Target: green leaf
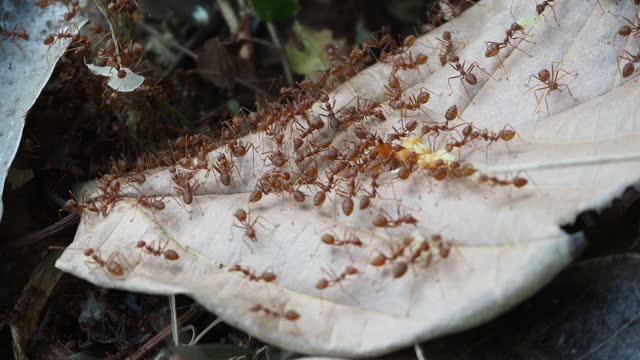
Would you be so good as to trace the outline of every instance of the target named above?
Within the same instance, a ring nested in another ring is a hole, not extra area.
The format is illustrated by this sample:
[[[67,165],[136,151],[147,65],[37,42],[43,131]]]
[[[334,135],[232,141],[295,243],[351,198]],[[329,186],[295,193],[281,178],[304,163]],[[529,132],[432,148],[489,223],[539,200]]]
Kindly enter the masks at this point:
[[[227,359],[240,356],[245,356],[253,354],[250,350],[239,346],[227,344],[217,344],[206,344],[190,346],[179,346],[175,347],[175,350],[183,360],[197,360],[220,359]]]
[[[327,45],[335,42],[330,30],[315,31],[295,22],[292,28],[299,41],[303,45],[301,50],[295,43],[290,40],[285,47],[285,54],[292,70],[296,73],[302,75],[309,75],[313,80],[317,72],[324,70],[329,66],[329,59],[325,49]]]
[[[289,19],[296,15],[301,10],[297,0],[250,0],[255,10],[256,14],[261,20],[270,22],[275,21],[281,21]]]

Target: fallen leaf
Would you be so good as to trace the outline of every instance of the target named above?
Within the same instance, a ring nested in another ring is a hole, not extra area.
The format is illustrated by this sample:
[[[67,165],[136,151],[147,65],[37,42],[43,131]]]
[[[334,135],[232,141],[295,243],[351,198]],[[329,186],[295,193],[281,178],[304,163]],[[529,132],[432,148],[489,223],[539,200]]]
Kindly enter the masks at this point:
[[[560,228],[585,210],[600,211],[640,178],[640,117],[638,76],[621,79],[617,61],[626,39],[607,42],[625,21],[611,13],[632,17],[636,10],[632,3],[603,4],[605,12],[595,4],[574,0],[553,4],[560,26],[549,15],[527,31],[526,39],[499,51],[508,76],[496,58],[485,58],[486,41],[501,41],[514,19],[535,15],[535,5],[523,0],[512,6],[511,2],[482,2],[446,25],[418,39],[398,64],[428,53],[431,59],[417,70],[394,69],[392,57],[356,75],[331,94],[329,104],[339,114],[365,100],[384,102],[392,71],[405,92],[401,96],[409,102],[428,88],[432,99],[416,111],[394,110],[386,102],[381,107],[387,121],[368,119],[341,132],[326,128],[314,134],[316,143],[327,139],[341,152],[355,140],[358,126],[378,135],[394,134],[415,119],[421,125],[445,124],[444,115],[452,104],[458,106],[460,117],[449,122],[452,127],[470,122],[478,129],[496,134],[510,126],[518,133],[510,142],[498,141],[488,146],[479,142],[451,152],[438,152],[448,141],[461,137],[458,128],[446,134],[423,136],[421,141],[431,147],[431,154],[423,153],[425,166],[454,158],[479,170],[473,177],[437,181],[421,168],[404,182],[392,171],[379,176],[377,194],[370,208],[345,216],[339,207],[348,190],[344,179],[339,186],[342,196],[333,191],[319,210],[310,201],[319,188],[313,184],[297,188],[307,197],[301,204],[284,193],[266,195],[258,202],[247,202],[261,176],[272,171],[277,144],[261,132],[241,138],[257,148],[242,157],[232,157],[227,146],[208,153],[208,169],[195,172],[189,185],[196,196],[188,206],[185,187],[171,179],[190,173],[184,168],[147,171],[144,184],[123,183],[122,194],[143,194],[148,201],[164,199],[164,210],[157,210],[133,196],[119,199],[106,217],[86,210],[74,241],[56,264],[59,268],[100,285],[150,293],[186,293],[228,322],[267,342],[297,352],[338,356],[364,356],[381,354],[422,341],[469,328],[488,321],[535,293],[569,263],[585,244],[582,233],[569,235]],[[477,61],[494,79],[476,68],[477,85],[463,84],[450,65],[441,66],[433,49],[445,30],[451,31],[455,52],[467,67]],[[552,92],[547,98],[536,100],[534,85],[525,86],[530,76],[554,63],[572,74],[559,79],[573,91]],[[369,263],[382,253],[388,256],[403,243],[415,252],[425,240],[430,247],[409,266],[394,262],[377,268]],[[105,268],[88,269],[82,249],[91,248],[122,265],[122,276],[107,272]],[[410,214],[418,223],[383,230],[372,225],[383,209],[389,218]],[[321,235],[333,233],[339,237],[349,233],[361,240],[365,247],[332,247],[320,241]],[[236,162],[227,187],[211,168],[220,153]],[[529,181],[525,187],[495,186],[481,182],[480,172],[499,177],[495,180],[520,178]],[[249,222],[255,222],[255,241],[233,215],[236,208],[250,209]],[[254,281],[233,270],[236,265],[254,269],[256,276],[268,272],[278,276],[270,282]],[[286,157],[295,158],[291,137],[285,136],[282,150]],[[165,248],[176,252],[180,259],[173,261],[153,254]],[[326,103],[317,103],[310,112],[328,119]],[[327,160],[318,155],[319,178],[323,183]],[[135,246],[139,240],[154,244],[146,252]],[[292,159],[282,167],[299,177]],[[360,185],[369,192],[371,178],[360,177]],[[381,152],[392,152],[391,145],[377,142]],[[284,314],[293,310],[299,317],[289,321]],[[636,40],[628,40],[627,49],[632,49]],[[331,280],[327,287],[320,279]]]
[[[62,21],[63,16],[68,10],[62,3],[53,3],[44,10],[37,7],[31,1],[1,0],[0,5],[4,18],[1,25],[5,31],[16,32],[24,31],[27,37],[0,35],[0,85],[0,144],[0,196],[10,166],[17,152],[25,122],[26,114],[33,105],[50,77],[57,62],[70,44],[71,39],[57,39],[53,46],[43,45],[44,38],[50,34],[62,32],[76,33],[86,22],[86,18],[77,15],[71,22]],[[0,200],[0,219],[4,211]]]
[[[34,269],[28,282],[24,288],[14,307],[12,316],[15,318],[10,324],[13,343],[13,351],[15,359],[27,359],[27,349],[30,339],[32,339],[40,323],[41,316],[41,312],[47,303],[52,292],[57,285],[63,273],[54,268],[54,263],[58,255],[52,253],[45,257],[39,265]]]
[[[297,0],[251,0],[251,3],[257,15],[261,20],[270,22],[287,20],[297,14],[300,10],[300,6]]]

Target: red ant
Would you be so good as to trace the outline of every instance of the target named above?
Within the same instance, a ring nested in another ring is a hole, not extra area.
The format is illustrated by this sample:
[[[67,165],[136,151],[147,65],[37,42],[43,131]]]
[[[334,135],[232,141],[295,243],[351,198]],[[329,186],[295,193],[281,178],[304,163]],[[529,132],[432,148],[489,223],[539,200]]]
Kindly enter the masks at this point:
[[[346,279],[349,275],[355,275],[360,273],[358,269],[352,266],[347,266],[343,272],[339,275],[333,274],[333,278],[331,279],[322,278],[316,283],[315,287],[320,290],[323,290],[329,287],[340,283]]]
[[[427,60],[428,62],[428,56],[419,52],[414,61],[410,53],[408,60],[402,59],[396,59],[392,66],[392,73],[395,73],[400,70],[417,69],[419,70],[419,66],[427,64],[428,68]]]
[[[640,34],[640,17],[637,13],[635,16],[635,22],[634,22],[623,16],[622,15],[623,19],[629,23],[629,25],[624,25],[619,28],[617,32],[614,36],[614,40],[615,40],[615,36],[619,35],[623,37],[627,37],[631,35],[634,36]],[[620,15],[615,15],[618,16]]]
[[[166,260],[173,261],[177,260],[180,258],[179,254],[175,251],[171,249],[166,249],[168,245],[169,241],[168,239],[163,243],[158,239],[149,244],[142,240],[136,243],[136,247],[142,249],[143,251],[156,257],[162,255]],[[157,244],[157,247],[154,247],[154,244]]]
[[[34,4],[35,6],[41,9],[43,9],[45,8],[56,1],[57,0],[38,0],[34,2]]]
[[[213,168],[219,175],[221,183],[225,186],[230,186],[232,178],[231,177],[231,172],[235,164],[232,160],[228,160],[224,153],[220,153],[216,158],[215,164],[213,164]]]
[[[480,175],[479,181],[482,183],[489,182],[496,185],[505,186],[512,185],[518,188],[525,186],[528,182],[528,180],[524,178],[520,177],[515,177],[510,180],[503,180],[498,178],[494,176],[489,176],[482,174],[484,175]]]
[[[71,198],[65,202],[65,209],[76,212],[77,214],[81,215],[84,210],[85,209],[90,208],[91,205],[84,201],[82,202],[78,202],[75,197],[71,191],[69,191]],[[94,205],[92,201],[93,206],[95,207],[95,203]]]
[[[350,216],[352,212],[354,207],[354,203],[352,197],[356,195],[358,188],[354,178],[349,179],[349,186],[347,191],[337,190],[337,192],[343,196],[343,200],[341,206],[345,216]]]
[[[24,40],[29,40],[29,36],[25,29],[20,30],[16,30],[18,29],[18,25],[15,25],[13,29],[14,30],[9,31],[5,26],[0,26],[0,35],[4,36],[5,38],[1,40],[3,41],[7,38],[20,38]],[[3,24],[6,25],[4,22],[3,20]]]
[[[245,146],[242,142],[241,140],[231,139],[228,143],[229,148],[232,154],[237,157],[241,157],[245,156],[249,149],[254,149],[255,152],[255,149],[253,145],[254,144],[249,143]]]
[[[117,277],[120,277],[124,275],[128,267],[128,263],[124,257],[120,252],[116,251],[112,252],[110,256],[105,260],[100,257],[99,253],[92,248],[87,248],[84,252],[85,256],[92,259],[85,262],[90,270],[92,265],[96,265],[94,267],[106,269],[107,273]],[[122,263],[125,263],[124,267]]]
[[[376,227],[387,228],[391,228],[400,226],[404,224],[410,224],[415,226],[417,224],[417,220],[412,215],[408,214],[401,214],[398,208],[398,219],[392,219],[390,215],[382,208],[380,212],[371,223]]]
[[[321,207],[324,203],[326,198],[326,194],[332,191],[335,185],[335,175],[331,172],[326,172],[327,179],[327,183],[326,185],[318,181],[314,183],[321,189],[316,192],[313,198],[313,202],[315,207]],[[346,162],[340,162],[339,164],[346,164]],[[333,163],[330,167],[334,167]]]
[[[146,199],[143,195],[141,195],[136,198],[137,203],[141,205],[146,208],[151,209],[162,210],[166,207],[165,206],[164,202],[161,200],[150,200]]]
[[[449,80],[459,78],[466,92],[470,99],[472,98],[465,84],[465,82],[471,85],[477,85],[477,78],[472,72],[476,67],[490,77],[493,78],[489,73],[479,66],[477,62],[472,62],[469,66],[465,68],[466,61],[461,64],[459,62],[459,57],[454,55],[450,59],[450,65],[455,71],[459,72],[459,75],[453,76],[448,78],[448,82],[450,89],[450,96],[453,92],[452,88]]]
[[[264,306],[260,304],[257,304],[250,309],[251,312],[263,312],[267,315],[277,318],[282,317],[289,321],[296,321],[301,316],[297,312],[293,310],[289,310],[282,313]]]
[[[133,13],[137,8],[137,4],[136,0],[112,0],[107,7],[110,11],[112,11],[116,13],[120,13],[124,9],[129,15]]]
[[[321,241],[325,244],[333,246],[342,246],[349,245],[359,247],[363,247],[363,243],[361,241],[357,236],[353,235],[349,237],[344,237],[346,238],[341,240],[336,238],[336,236],[329,234],[323,234],[321,237]]]
[[[289,159],[288,158],[281,150],[277,150],[270,155],[267,156],[267,157],[275,167],[279,168],[284,167],[287,163]]]
[[[78,0],[72,0],[70,4],[72,8],[66,13],[65,13],[63,17],[65,21],[69,21],[75,17],[79,12],[80,8]]]
[[[540,105],[542,100],[538,99],[537,92],[540,91],[545,91],[543,98],[547,107],[547,111],[549,114],[549,110],[547,98],[550,92],[555,91],[563,92],[560,88],[564,87],[572,98],[577,102],[577,99],[575,98],[566,84],[559,84],[558,81],[567,75],[571,75],[573,74],[560,68],[560,62],[552,62],[551,73],[549,70],[545,69],[540,70],[537,75],[531,75],[527,84],[527,88],[532,78],[539,80],[543,85],[538,86],[534,91],[534,95],[536,96],[537,104],[537,112],[540,112]],[[565,73],[560,77],[560,72]]]
[[[451,37],[451,33],[448,31],[444,31],[442,34],[442,38],[435,38],[438,42],[438,48],[440,49],[439,54],[439,59],[441,66],[445,66],[449,61],[449,59],[453,52],[453,48],[454,44]]]
[[[266,271],[261,274],[260,276],[256,276],[254,272],[248,268],[244,268],[237,264],[228,271],[235,272],[240,272],[247,277],[250,281],[258,281],[262,280],[266,282],[271,282],[275,280],[276,276],[274,273]]]
[[[193,176],[191,173],[185,173],[177,171],[174,167],[169,170],[172,174],[172,179],[175,184],[174,188],[177,194],[182,196],[183,201],[186,205],[193,203],[193,194],[197,188],[201,187],[201,183],[196,183],[195,186],[191,184],[191,180]]]
[[[256,232],[254,227],[260,219],[267,221],[260,215],[251,222],[250,216],[248,212],[243,209],[239,208],[234,213],[234,217],[239,221],[241,225],[232,225],[245,230],[244,236],[255,242],[257,239]]]
[[[392,269],[393,277],[396,278],[402,277],[408,269],[408,264],[404,261],[396,261],[404,254],[406,249],[413,243],[414,239],[410,238],[405,238],[400,246],[396,247],[392,247],[392,251],[390,257],[381,252],[369,262],[371,266],[380,267],[384,265],[388,262],[392,262],[393,264]]]
[[[378,194],[377,190],[379,185],[377,181],[378,177],[379,177],[379,173],[372,173],[371,175],[370,173],[371,179],[371,190],[369,191],[365,191],[365,195],[361,198],[359,204],[359,208],[360,210],[364,210],[368,208],[369,207],[371,203],[371,199],[375,198]]]
[[[554,0],[546,0],[539,4],[536,4],[536,11],[539,16],[543,16],[544,17],[543,13],[547,7],[549,7],[553,13],[556,23],[560,28],[553,5]],[[546,16],[545,19],[546,21]]]
[[[636,55],[634,55],[626,50],[624,55],[618,57],[618,69],[621,69],[619,64],[621,59],[628,60],[626,61],[630,61],[624,65],[621,72],[621,76],[624,78],[630,77],[635,71],[635,67],[634,63],[640,62],[640,49]]]
[[[48,45],[50,48],[57,40],[62,39],[71,39],[74,35],[69,32],[68,33],[68,29],[67,32],[62,32],[62,31],[58,33],[48,35],[43,42],[44,45]]]
[[[508,79],[508,72],[505,67],[499,55],[500,50],[510,45],[524,53],[531,56],[522,50],[518,47],[512,44],[511,41],[517,39],[532,43],[524,37],[525,36],[529,36],[525,31],[524,33],[524,28],[515,21],[506,32],[505,37],[502,42],[497,42],[487,41],[486,43],[487,47],[485,51],[484,56],[488,58],[491,57],[496,57],[498,60],[500,65],[507,74]],[[518,37],[514,36],[519,32],[524,35],[523,37]]]

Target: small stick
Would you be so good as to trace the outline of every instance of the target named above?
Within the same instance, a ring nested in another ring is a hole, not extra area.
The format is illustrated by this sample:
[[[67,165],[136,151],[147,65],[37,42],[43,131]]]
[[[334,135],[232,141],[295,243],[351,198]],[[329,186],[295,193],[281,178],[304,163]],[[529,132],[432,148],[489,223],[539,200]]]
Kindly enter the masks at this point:
[[[289,86],[292,87],[293,85],[293,78],[288,62],[284,53],[275,28],[272,22],[266,22],[266,26],[269,32],[271,38],[274,45],[278,50],[280,55],[285,77]]]
[[[119,66],[121,63],[121,59],[119,51],[119,44],[116,37],[115,27],[112,19],[109,15],[107,10],[105,8],[103,3],[99,0],[93,0],[94,3],[106,19],[110,29],[112,39],[114,43],[115,47],[115,51],[117,60]]]

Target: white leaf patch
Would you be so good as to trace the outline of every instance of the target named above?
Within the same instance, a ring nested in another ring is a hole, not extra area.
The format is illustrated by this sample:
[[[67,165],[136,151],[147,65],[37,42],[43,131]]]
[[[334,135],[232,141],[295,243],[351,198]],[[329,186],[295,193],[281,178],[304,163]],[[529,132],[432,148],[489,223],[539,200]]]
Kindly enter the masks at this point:
[[[118,68],[107,66],[99,66],[91,64],[86,64],[87,66],[94,74],[102,76],[109,77],[108,86],[119,92],[132,92],[142,85],[144,81],[144,77],[136,74],[126,67],[122,67],[121,70],[125,71],[126,76],[121,79],[118,75]]]

